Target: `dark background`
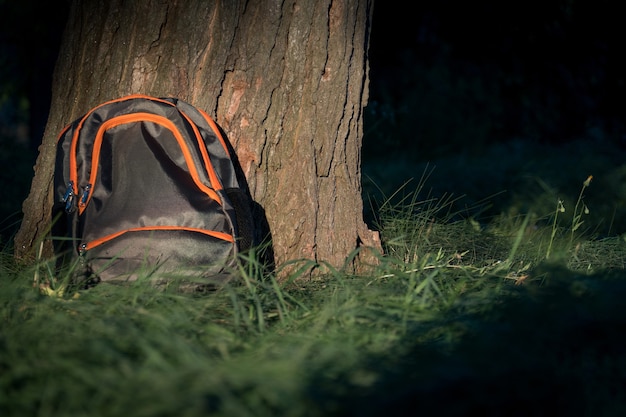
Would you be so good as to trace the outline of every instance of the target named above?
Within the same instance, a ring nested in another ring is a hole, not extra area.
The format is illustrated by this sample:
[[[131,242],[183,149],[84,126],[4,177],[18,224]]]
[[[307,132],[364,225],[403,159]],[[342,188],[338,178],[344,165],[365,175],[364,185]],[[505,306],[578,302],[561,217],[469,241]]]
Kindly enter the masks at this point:
[[[565,202],[567,212],[560,217],[566,227],[583,181],[591,174],[595,178],[584,194],[591,213],[585,217],[585,229],[597,237],[626,232],[626,130],[623,98],[626,63],[623,50],[624,26],[617,8],[607,0],[561,0],[513,2],[440,0],[435,2],[415,2],[411,10],[399,8],[390,2],[378,1],[375,5],[370,53],[370,101],[366,109],[363,154],[364,194],[366,201],[366,220],[375,217],[377,204],[367,204],[370,195],[379,203],[400,190],[399,200],[414,189],[420,189],[423,175],[428,177],[417,201],[451,198],[455,201],[452,211],[486,222],[501,214],[508,217],[531,212],[547,220],[559,198]]]
[[[7,245],[18,228],[21,217],[21,203],[27,197],[33,176],[33,168],[37,155],[37,150],[42,138],[50,106],[52,74],[69,8],[69,1],[49,1],[41,2],[34,0],[15,1],[11,0],[0,0],[0,216],[0,245]]]
[[[609,144],[622,148],[626,145],[626,135],[623,99],[624,91],[623,26],[617,6],[607,0],[566,0],[510,2],[483,0],[470,2],[454,0],[405,4],[378,0],[375,4],[370,53],[370,101],[366,110],[363,155],[364,168],[394,161],[397,155],[416,163],[463,154],[471,156],[484,155],[492,145],[514,140],[521,143],[561,145],[582,140],[590,143]],[[20,217],[20,203],[28,194],[37,147],[42,136],[50,101],[51,76],[68,9],[68,2],[0,1],[0,177],[3,197],[0,201],[0,234],[3,242],[13,233]]]
[[[392,7],[390,2],[376,2],[370,53],[371,73],[370,128],[377,119],[383,123],[391,145],[406,150],[407,144],[422,157],[454,150],[476,148],[488,143],[518,137],[545,143],[561,143],[586,136],[591,132],[626,145],[623,104],[625,64],[623,44],[624,26],[618,11],[609,1],[567,0],[504,2],[481,0],[471,2],[445,0],[433,2],[417,2],[410,12]]]

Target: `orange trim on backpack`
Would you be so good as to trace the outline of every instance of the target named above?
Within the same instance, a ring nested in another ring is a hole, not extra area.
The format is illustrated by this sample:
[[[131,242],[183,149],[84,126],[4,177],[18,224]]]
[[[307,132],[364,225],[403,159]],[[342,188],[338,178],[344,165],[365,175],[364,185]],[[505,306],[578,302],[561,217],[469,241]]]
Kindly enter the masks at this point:
[[[198,146],[203,159],[209,178],[214,189],[219,190],[224,189],[219,178],[215,172],[208,153],[207,148],[197,127],[195,123],[190,119],[188,115],[181,111],[180,112],[189,123],[193,130],[198,143]]]
[[[73,177],[73,173],[77,172],[77,163],[76,158],[79,134],[86,119],[94,112],[98,109],[109,104],[120,102],[133,99],[145,99],[152,100],[153,97],[141,94],[134,94],[119,98],[118,98],[104,102],[93,108],[82,117],[77,125],[71,140],[70,151],[69,165],[70,177]],[[73,179],[73,191],[75,195],[78,195],[78,184],[74,177]],[[63,133],[68,130],[71,125],[68,125],[63,131]],[[63,135],[59,135],[59,139]]]
[[[224,189],[221,182],[214,169],[212,164],[205,144],[196,124],[187,114],[177,107],[175,103],[162,98],[140,95],[133,95],[128,98],[142,98],[168,105],[176,108],[189,124],[192,128],[196,137],[198,144],[213,189],[218,190]],[[196,108],[206,120],[228,154],[228,151],[224,140],[219,132],[215,123],[203,110]]]
[[[144,227],[140,227],[127,229],[96,239],[85,244],[80,247],[79,250],[89,250],[108,242],[126,233],[144,231],[187,231],[199,233],[232,243],[236,240],[229,234],[205,229],[184,227],[180,226],[146,226]]]
[[[92,158],[92,166],[89,180],[89,184],[94,184],[97,177],[97,165],[99,162],[101,148],[104,134],[107,130],[120,125],[129,123],[146,121],[161,125],[170,130],[179,144],[191,176],[197,187],[222,206],[222,201],[218,194],[214,190],[202,183],[199,176],[191,154],[180,132],[176,127],[173,122],[165,117],[149,113],[132,113],[115,117],[102,123],[98,131],[94,140]],[[93,193],[93,189],[84,202],[80,199],[78,208],[80,216],[85,209]],[[70,171],[71,180],[75,183],[75,193],[78,194],[77,186],[77,170]],[[73,159],[75,164],[75,153],[72,153]]]
[[[176,107],[175,104],[167,100],[143,94],[132,94],[126,96],[114,99],[104,102],[93,108],[83,116],[76,127],[71,140],[69,162],[70,179],[73,185],[73,191],[75,195],[79,195],[77,176],[77,156],[78,138],[83,125],[86,119],[94,112],[98,109],[109,104],[136,99],[143,99]],[[199,132],[194,122],[190,119],[188,115],[179,110],[180,114],[188,121],[194,132],[204,161],[211,184],[214,190],[221,190],[223,187],[213,167],[205,145]],[[208,114],[199,108],[198,110],[210,126],[228,155],[229,153],[226,143],[221,134],[216,124]],[[221,199],[212,191],[204,191],[208,194],[221,205]],[[57,143],[72,125],[71,124],[66,126],[58,136]],[[81,213],[86,205],[79,202],[79,213]],[[90,178],[90,184],[94,183]],[[91,200],[89,196],[87,201]]]
[[[220,131],[217,125],[213,119],[203,110],[202,109],[198,109],[198,110],[205,119],[210,126],[220,142],[226,153],[228,155],[230,154],[228,148],[226,144],[226,142],[222,136]]]
[[[64,134],[70,129],[72,125],[70,124],[69,124],[63,128],[57,137],[56,142],[58,143]]]
[[[204,161],[205,166],[213,189],[218,190],[222,190],[223,188],[221,181],[215,172],[212,164],[205,144],[195,122],[184,112],[173,103],[165,99],[161,98],[139,95],[129,96],[132,98],[142,98],[168,105],[176,108],[189,124],[192,128],[195,136],[197,140],[199,149]],[[226,145],[215,124],[205,112],[200,109],[197,109],[207,121],[222,144],[222,145],[226,150]]]

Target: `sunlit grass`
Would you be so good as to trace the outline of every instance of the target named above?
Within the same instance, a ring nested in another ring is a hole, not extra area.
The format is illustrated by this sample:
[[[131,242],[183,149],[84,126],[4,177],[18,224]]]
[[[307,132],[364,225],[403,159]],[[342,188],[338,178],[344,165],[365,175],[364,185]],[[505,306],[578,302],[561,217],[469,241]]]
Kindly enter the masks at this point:
[[[384,249],[376,269],[364,277],[320,262],[298,260],[287,266],[292,275],[282,280],[265,269],[254,250],[243,255],[233,280],[216,289],[199,291],[173,279],[166,285],[155,285],[148,278],[117,285],[100,283],[89,289],[72,286],[68,276],[57,275],[50,260],[40,259],[36,266],[16,266],[6,248],[2,253],[0,276],[0,415],[109,416],[128,415],[319,416],[348,415],[377,416],[382,414],[463,415],[479,409],[482,415],[522,414],[615,415],[626,410],[626,398],[618,388],[626,378],[626,367],[620,329],[626,328],[626,318],[621,313],[626,287],[624,257],[626,242],[621,236],[595,239],[584,209],[593,211],[596,201],[582,192],[561,199],[574,202],[572,216],[562,220],[559,199],[540,203],[535,207],[551,207],[550,211],[504,212],[487,220],[474,208],[458,210],[454,196],[435,197],[428,189],[429,172],[410,190],[410,183],[375,203]],[[308,278],[312,267],[321,274]]]

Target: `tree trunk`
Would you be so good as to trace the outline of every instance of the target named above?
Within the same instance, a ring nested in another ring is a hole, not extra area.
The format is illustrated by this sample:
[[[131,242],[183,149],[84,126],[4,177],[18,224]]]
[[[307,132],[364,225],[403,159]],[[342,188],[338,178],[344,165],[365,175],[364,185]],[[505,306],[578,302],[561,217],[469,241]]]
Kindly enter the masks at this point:
[[[24,220],[16,239],[16,257],[30,258],[49,229],[56,136],[62,127],[103,101],[133,93],[178,97],[211,113],[233,145],[249,184],[252,197],[264,211],[272,238],[276,265],[289,260],[304,258],[340,266],[357,246],[379,247],[378,235],[366,228],[362,215],[360,156],[362,133],[362,113],[368,94],[367,55],[373,0],[307,0],[301,1],[235,0],[223,1],[181,0],[159,1],[86,0],[73,2],[53,80],[52,105],[36,167],[30,194],[23,206]],[[44,255],[51,255],[51,246],[46,244]]]

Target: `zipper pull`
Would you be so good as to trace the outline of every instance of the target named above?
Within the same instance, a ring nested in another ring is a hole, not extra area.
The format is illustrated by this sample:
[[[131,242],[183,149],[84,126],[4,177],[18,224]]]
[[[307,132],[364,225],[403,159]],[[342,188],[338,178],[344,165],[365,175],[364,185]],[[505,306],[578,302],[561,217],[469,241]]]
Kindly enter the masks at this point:
[[[80,266],[83,268],[86,266],[86,261],[85,257],[86,253],[86,245],[87,244],[83,243],[79,245],[78,244],[77,250],[78,254],[78,258]]]
[[[61,201],[65,203],[65,210],[68,214],[73,212],[75,210],[74,199],[75,195],[73,189],[74,184],[73,181],[69,181],[67,187],[67,189]]]
[[[90,184],[88,184],[84,187],[82,196],[79,204],[81,207],[85,206],[89,197],[92,185]]]

